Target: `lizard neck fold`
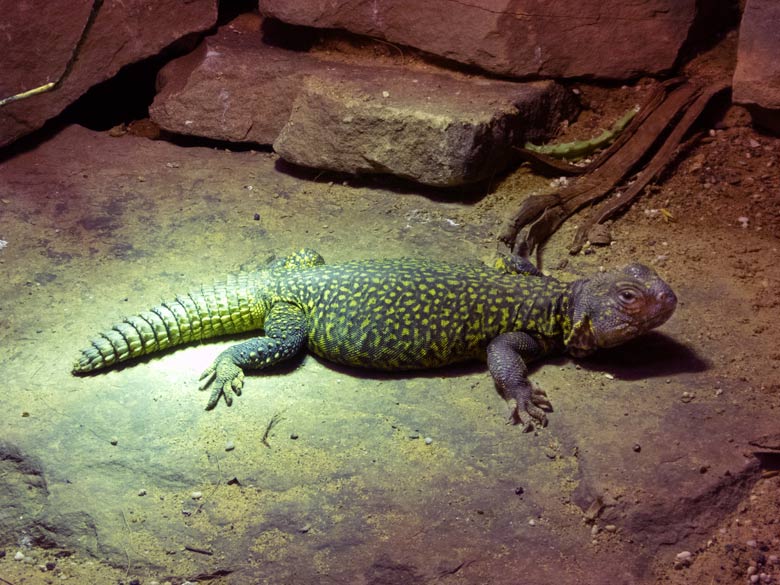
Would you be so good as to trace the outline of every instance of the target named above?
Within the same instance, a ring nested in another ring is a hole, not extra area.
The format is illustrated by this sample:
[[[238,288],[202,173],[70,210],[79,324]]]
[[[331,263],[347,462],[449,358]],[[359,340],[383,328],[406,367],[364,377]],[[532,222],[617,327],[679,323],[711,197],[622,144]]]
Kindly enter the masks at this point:
[[[568,286],[565,293],[560,297],[557,309],[557,313],[561,322],[561,327],[565,351],[574,357],[584,357],[594,352],[598,348],[590,317],[582,308],[587,305],[583,301],[582,296],[586,294],[585,287],[586,280],[578,280]]]

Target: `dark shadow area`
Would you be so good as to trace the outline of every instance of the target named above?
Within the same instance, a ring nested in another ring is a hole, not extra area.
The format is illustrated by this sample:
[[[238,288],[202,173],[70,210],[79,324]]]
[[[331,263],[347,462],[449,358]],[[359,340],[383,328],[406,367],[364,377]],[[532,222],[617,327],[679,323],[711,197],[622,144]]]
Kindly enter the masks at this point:
[[[91,88],[80,98],[66,109],[59,117],[68,123],[75,123],[97,131],[105,131],[120,124],[125,124],[148,117],[148,110],[156,94],[156,80],[159,70],[169,61],[192,51],[201,40],[202,35],[193,33],[173,43],[157,55],[123,67],[115,76]]]
[[[683,64],[717,45],[729,31],[738,28],[741,16],[740,3],[736,0],[722,0],[715,2],[698,2],[696,16],[690,30],[687,38],[678,54],[674,69],[679,70]]]
[[[264,18],[261,27],[263,42],[267,45],[292,51],[303,52],[309,51],[320,39],[322,33],[320,29],[304,26],[290,24],[271,18]]]
[[[752,453],[758,460],[760,468],[766,472],[780,472],[780,452],[758,451]]]
[[[33,150],[41,144],[46,142],[53,138],[71,124],[60,116],[49,120],[40,128],[30,133],[23,136],[12,143],[0,149],[0,164],[17,156]]]
[[[251,142],[235,142],[191,135],[184,135],[172,133],[160,129],[159,139],[183,148],[192,148],[196,147],[230,151],[235,152],[247,152],[251,151],[264,152],[273,152],[271,145]]]
[[[258,13],[258,0],[219,0],[218,5],[218,13],[217,26],[221,26],[228,23],[241,14],[248,13]]]
[[[275,169],[279,172],[299,180],[320,183],[340,183],[347,182],[351,187],[358,188],[382,189],[401,195],[420,195],[436,202],[455,202],[474,205],[493,192],[507,174],[516,170],[511,164],[505,171],[490,178],[476,183],[452,187],[436,187],[424,185],[411,180],[388,174],[373,174],[355,175],[347,173],[300,166],[279,158],[275,164]]]
[[[385,380],[399,380],[417,378],[455,378],[473,373],[484,372],[489,376],[485,363],[478,360],[471,360],[434,368],[392,372],[369,368],[342,365],[329,361],[313,354],[309,354],[321,364],[331,370],[352,377],[363,379],[380,381]]]
[[[688,373],[696,373],[705,371],[710,368],[709,362],[700,356],[691,348],[659,332],[651,332],[641,337],[614,348],[602,349],[587,358],[577,361],[583,368],[589,370],[602,370],[607,369],[619,379],[629,381]]]

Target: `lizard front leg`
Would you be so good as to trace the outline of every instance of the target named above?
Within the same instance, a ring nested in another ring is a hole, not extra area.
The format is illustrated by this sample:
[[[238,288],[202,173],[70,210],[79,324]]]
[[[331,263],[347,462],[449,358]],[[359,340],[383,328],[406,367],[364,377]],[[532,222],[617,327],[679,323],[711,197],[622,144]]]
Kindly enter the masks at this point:
[[[232,404],[231,392],[240,397],[243,385],[245,368],[260,369],[275,365],[297,354],[305,344],[308,334],[308,328],[306,316],[300,308],[287,303],[278,303],[273,306],[269,312],[264,325],[265,336],[253,338],[245,342],[229,347],[218,356],[210,367],[206,369],[200,377],[200,389],[204,390],[212,384],[212,391],[205,410],[212,410],[223,395],[228,406]]]
[[[526,363],[538,358],[544,353],[544,348],[535,338],[525,332],[510,332],[499,335],[490,342],[487,349],[487,359],[488,367],[498,388],[506,399],[515,399],[516,405],[511,415],[514,423],[523,425],[524,433],[533,429],[532,420],[524,424],[520,413],[523,411],[527,413],[542,426],[546,426],[547,418],[542,408],[551,409],[551,404],[544,391],[527,379],[528,368]]]

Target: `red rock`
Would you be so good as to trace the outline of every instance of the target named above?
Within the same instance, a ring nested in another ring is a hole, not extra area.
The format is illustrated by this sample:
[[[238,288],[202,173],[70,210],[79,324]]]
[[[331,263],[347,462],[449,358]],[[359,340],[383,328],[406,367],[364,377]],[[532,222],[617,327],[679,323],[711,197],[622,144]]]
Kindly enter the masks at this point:
[[[688,34],[697,11],[697,0],[638,0],[633,2],[621,0],[474,0],[470,2],[454,2],[450,0],[384,0],[380,2],[357,2],[353,0],[262,0],[261,11],[265,14],[293,24],[327,28],[340,28],[410,46],[450,59],[504,75],[515,76],[626,78],[662,72],[672,67]],[[698,0],[701,5],[717,0]]]
[[[274,143],[274,149],[284,159],[299,165],[355,174],[390,174],[431,186],[449,187],[477,182],[502,171],[512,158],[513,147],[529,141],[545,141],[563,120],[575,113],[574,99],[562,86],[553,82],[518,83],[490,80],[466,81],[441,75],[392,69],[354,67],[347,71],[323,73],[308,78],[295,101],[289,121]]]
[[[251,18],[244,17],[220,28],[218,34],[207,37],[193,53],[170,63],[163,68],[158,77],[159,92],[150,109],[150,118],[163,129],[175,133],[236,142],[253,142],[271,144],[287,121],[292,105],[305,76],[328,66],[305,53],[281,49],[264,44],[259,29],[259,20],[253,23]]]
[[[577,109],[572,95],[556,82],[517,83],[419,71],[328,61],[307,53],[268,46],[252,20],[245,18],[222,27],[217,34],[206,38],[196,52],[168,64],[157,78],[160,91],[150,109],[151,120],[169,132],[229,141],[271,144],[285,160],[300,165],[348,173],[387,173],[435,186],[452,186],[478,181],[504,169],[515,145],[544,140]]]
[[[747,0],[740,28],[737,64],[733,80],[733,101],[748,107],[756,123],[780,134],[780,46],[780,4],[775,0]]]
[[[56,116],[93,86],[114,76],[121,67],[154,55],[173,42],[190,33],[207,29],[215,24],[217,16],[217,0],[160,0],[153,2],[138,0],[125,0],[121,2],[104,2],[71,72],[61,86],[55,90],[0,107],[0,146],[8,144],[21,136],[39,128],[49,119]],[[52,0],[47,2],[4,2],[2,10],[2,33],[0,37],[0,99],[55,81],[60,77],[82,32],[93,4],[92,0]]]

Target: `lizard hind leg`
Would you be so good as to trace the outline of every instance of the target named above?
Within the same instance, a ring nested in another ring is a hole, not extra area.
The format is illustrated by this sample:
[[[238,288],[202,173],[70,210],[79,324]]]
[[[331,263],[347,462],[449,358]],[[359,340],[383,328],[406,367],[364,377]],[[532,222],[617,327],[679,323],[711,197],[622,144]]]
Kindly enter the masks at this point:
[[[223,395],[228,406],[232,405],[232,393],[240,397],[244,379],[244,369],[263,369],[282,362],[298,353],[305,345],[308,335],[308,327],[305,313],[299,308],[291,304],[279,302],[272,307],[265,320],[265,336],[256,337],[228,348],[217,357],[210,367],[206,369],[200,377],[200,389],[204,390],[211,386],[211,393],[205,410],[212,410]]]

